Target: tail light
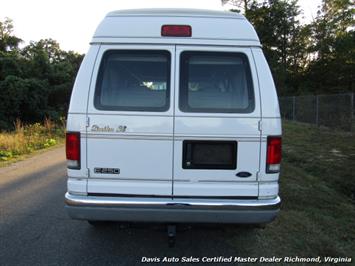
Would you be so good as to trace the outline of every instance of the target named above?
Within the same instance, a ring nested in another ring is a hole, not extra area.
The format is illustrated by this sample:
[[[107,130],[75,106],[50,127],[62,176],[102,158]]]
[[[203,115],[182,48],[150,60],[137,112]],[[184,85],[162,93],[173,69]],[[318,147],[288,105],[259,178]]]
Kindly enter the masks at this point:
[[[161,29],[161,36],[181,37],[191,37],[192,35],[192,30],[191,26],[187,25],[163,25]]]
[[[277,173],[280,171],[281,155],[281,146],[282,142],[281,137],[277,136],[278,137],[273,136],[269,136],[267,139],[267,147],[266,168],[266,173]]]
[[[67,132],[66,135],[66,151],[67,167],[71,169],[80,169],[80,132]]]

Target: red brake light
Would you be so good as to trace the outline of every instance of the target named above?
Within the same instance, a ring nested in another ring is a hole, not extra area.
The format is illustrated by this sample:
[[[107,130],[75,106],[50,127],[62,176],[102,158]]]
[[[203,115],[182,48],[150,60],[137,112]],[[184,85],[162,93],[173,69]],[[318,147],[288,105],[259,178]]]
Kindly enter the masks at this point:
[[[69,168],[76,169],[80,169],[80,133],[78,132],[67,132],[66,135],[66,149],[67,167]]]
[[[187,25],[163,25],[161,29],[161,36],[183,37],[191,37],[192,35],[192,30],[191,26]]]
[[[267,150],[266,165],[267,163],[266,172],[269,173],[275,173],[279,172],[280,168],[281,158],[281,146],[282,142],[281,137],[277,137],[270,136],[267,140]]]

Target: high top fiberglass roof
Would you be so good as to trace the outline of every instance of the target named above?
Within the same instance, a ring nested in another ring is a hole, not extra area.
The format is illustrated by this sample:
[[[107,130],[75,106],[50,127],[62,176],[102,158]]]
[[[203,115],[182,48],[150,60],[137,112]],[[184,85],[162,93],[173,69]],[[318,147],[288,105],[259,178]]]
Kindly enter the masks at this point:
[[[121,10],[110,12],[107,15],[98,26],[91,43],[121,43],[140,43],[181,44],[228,45],[260,46],[259,39],[253,27],[243,15],[234,12],[197,9],[132,9],[128,10]],[[161,30],[163,25],[190,25],[192,30],[192,35],[188,37],[162,37]]]
[[[149,9],[132,9],[112,11],[107,14],[108,17],[121,16],[174,16],[197,17],[218,17],[229,18],[244,19],[244,16],[235,12],[225,11],[208,10],[202,9],[195,9],[173,8],[153,8]]]

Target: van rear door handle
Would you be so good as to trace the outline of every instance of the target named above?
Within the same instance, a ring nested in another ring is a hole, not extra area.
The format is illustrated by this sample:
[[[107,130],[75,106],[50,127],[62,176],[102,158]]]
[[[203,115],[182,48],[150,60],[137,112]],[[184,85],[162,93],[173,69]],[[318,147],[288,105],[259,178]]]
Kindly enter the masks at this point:
[[[252,174],[248,172],[240,172],[235,175],[242,178],[246,178],[251,176]]]

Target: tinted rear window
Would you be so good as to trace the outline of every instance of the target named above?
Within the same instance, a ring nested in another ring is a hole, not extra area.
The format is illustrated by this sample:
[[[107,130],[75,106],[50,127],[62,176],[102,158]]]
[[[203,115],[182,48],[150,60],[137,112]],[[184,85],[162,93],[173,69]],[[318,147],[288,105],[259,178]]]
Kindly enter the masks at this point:
[[[248,113],[254,111],[254,94],[249,64],[246,55],[240,53],[194,52],[182,52],[180,60],[180,97],[179,106],[181,111],[188,112],[228,113]]]
[[[113,50],[105,53],[102,60],[99,71],[96,87],[94,104],[97,109],[106,110],[139,111],[165,111],[169,109],[170,73],[170,53],[166,51],[119,51]]]

